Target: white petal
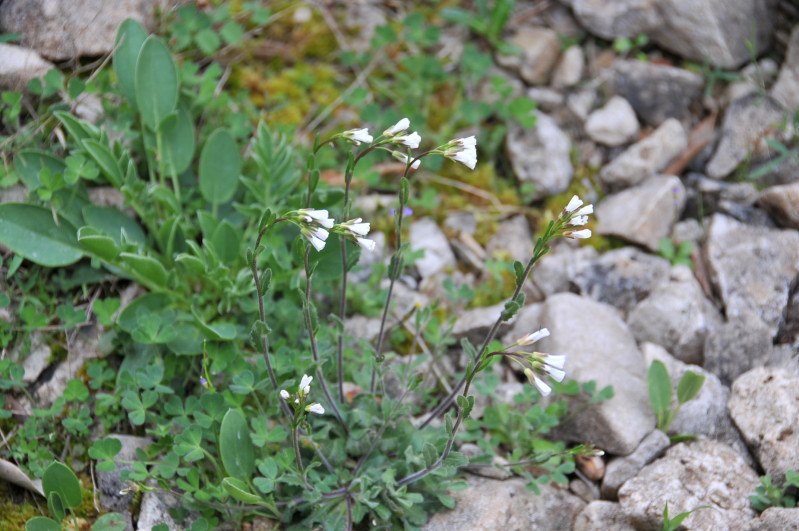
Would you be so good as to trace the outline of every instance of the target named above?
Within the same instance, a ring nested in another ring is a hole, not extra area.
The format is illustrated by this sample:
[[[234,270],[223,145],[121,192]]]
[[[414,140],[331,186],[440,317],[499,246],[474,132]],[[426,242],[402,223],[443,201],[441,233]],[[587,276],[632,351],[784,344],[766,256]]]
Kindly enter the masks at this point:
[[[280,396],[284,399],[288,399],[290,396],[290,394],[285,390],[281,390],[280,392]]]
[[[304,374],[299,385],[299,389],[302,390],[309,387],[313,380],[313,376],[309,376],[305,374]]]
[[[362,236],[364,236],[368,234],[370,230],[370,223],[366,222],[360,223],[357,222],[347,225],[347,228],[353,233]]]
[[[476,147],[476,143],[477,143],[476,139],[474,135],[470,136],[471,137],[460,138],[453,141],[464,147],[468,148],[472,148]]]
[[[316,220],[323,220],[329,217],[328,211],[323,209],[323,210],[306,209],[302,211],[307,215]]]
[[[408,129],[410,125],[409,118],[403,118],[393,126],[385,130],[383,134],[385,136],[393,136],[399,133]]]
[[[421,140],[420,135],[416,132],[410,133],[412,134],[396,137],[395,140],[397,142],[403,144],[413,149],[418,148]]]
[[[576,195],[574,195],[565,208],[565,212],[570,214],[582,205],[583,201]]]
[[[317,414],[324,414],[325,411],[321,404],[317,403],[314,403],[305,407],[306,411]]]
[[[550,394],[553,389],[541,379],[534,375],[534,382],[536,386],[544,397]]]
[[[588,216],[586,215],[578,216],[580,215],[575,215],[575,217],[569,221],[568,225],[571,226],[584,226],[588,221]]]
[[[317,251],[319,251],[323,250],[325,246],[325,242],[322,240],[316,237],[317,236],[310,235],[308,239],[309,241]]]
[[[582,230],[574,231],[569,234],[566,235],[571,238],[584,239],[589,238],[592,234],[590,229],[584,229]]]
[[[565,365],[566,357],[565,355],[556,355],[546,354],[544,360],[546,364],[559,369],[563,369]]]
[[[517,343],[518,345],[523,346],[531,344],[536,342],[544,338],[549,337],[550,333],[547,328],[543,328],[533,333],[529,333],[518,340]]]
[[[367,250],[372,251],[375,249],[376,242],[372,240],[365,238],[357,238],[358,245],[367,249]]]
[[[575,216],[585,216],[593,213],[594,209],[593,208],[593,204],[589,204],[585,206],[584,206],[579,210],[575,213]]]
[[[566,374],[563,370],[552,367],[546,366],[545,370],[554,380],[558,382],[562,382]]]
[[[316,228],[315,228],[312,234],[317,238],[323,241],[327,240],[329,236],[329,232],[323,228],[318,227]]]

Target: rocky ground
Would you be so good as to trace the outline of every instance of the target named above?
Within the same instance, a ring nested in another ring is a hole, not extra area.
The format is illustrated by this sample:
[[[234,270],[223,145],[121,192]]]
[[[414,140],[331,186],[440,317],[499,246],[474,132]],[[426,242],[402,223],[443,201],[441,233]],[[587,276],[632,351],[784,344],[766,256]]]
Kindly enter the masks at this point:
[[[521,56],[497,57],[498,69],[518,94],[526,93],[540,105],[535,129],[510,129],[505,152],[517,179],[533,184],[534,200],[565,192],[576,179],[587,179],[584,168],[594,169],[603,194],[586,198],[596,203],[595,234],[624,241],[625,246],[601,253],[563,241],[540,263],[526,289],[530,303],[504,332],[512,339],[545,325],[553,333],[538,348],[566,356],[568,377],[614,387],[615,397],[587,410],[552,435],[563,440],[592,443],[606,452],[604,475],[599,479],[577,478],[566,488],[545,485],[540,496],[527,491],[522,479],[468,476],[469,489],[455,493],[457,508],[434,515],[426,530],[495,529],[660,529],[666,502],[672,515],[706,505],[683,522],[684,529],[799,529],[799,509],[771,508],[758,515],[747,500],[766,473],[779,485],[789,470],[799,470],[799,165],[795,150],[782,157],[777,147],[798,148],[792,115],[799,106],[799,27],[784,44],[784,54],[773,54],[774,28],[797,14],[787,2],[712,1],[564,0],[557,2],[518,2],[519,13],[507,29],[508,40],[524,50]],[[489,256],[508,256],[526,262],[533,245],[531,225],[521,214],[500,221],[495,236],[483,247],[474,239],[475,213],[451,211],[442,227],[429,217],[411,221],[410,246],[426,253],[398,290],[398,314],[440,295],[441,279],[454,274],[457,283],[480,283]],[[103,34],[98,31],[84,50],[80,39],[66,35],[69,50],[25,34],[31,49],[0,43],[0,76],[3,86],[17,88],[61,59],[104,52],[93,47]],[[681,409],[666,434],[656,430],[646,385],[647,368],[656,358],[667,365],[674,387],[687,369],[707,376],[700,394]],[[646,34],[656,48],[647,48],[647,60],[597,46],[592,38],[564,49],[562,38],[587,34],[610,41]],[[455,328],[455,336],[479,337],[496,318],[501,306],[464,311]],[[657,252],[662,238],[693,243],[692,268],[673,264]],[[364,338],[377,333],[378,323],[366,317],[354,317],[347,326]],[[739,74],[723,91],[705,90],[720,71]],[[671,444],[668,435],[698,434],[694,441]],[[504,385],[513,390],[522,381],[507,370]],[[6,0],[0,8],[4,25],[15,3]],[[686,67],[685,60],[708,65],[702,74]],[[362,1],[360,7],[380,15],[380,5]],[[366,211],[380,200],[369,196],[359,204]],[[453,42],[464,42],[465,33],[452,32]]]

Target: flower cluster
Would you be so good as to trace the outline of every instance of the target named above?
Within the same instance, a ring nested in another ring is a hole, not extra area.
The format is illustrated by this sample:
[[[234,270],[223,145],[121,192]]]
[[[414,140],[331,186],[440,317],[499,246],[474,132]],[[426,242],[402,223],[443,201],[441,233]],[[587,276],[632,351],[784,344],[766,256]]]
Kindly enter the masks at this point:
[[[575,194],[561,213],[561,217],[565,222],[566,226],[571,227],[579,227],[588,224],[588,215],[593,214],[593,204],[583,205],[583,201]],[[582,239],[589,238],[592,234],[590,229],[574,230],[568,229],[564,232],[564,236],[574,239]]]
[[[330,218],[327,210],[318,210],[307,208],[286,213],[286,218],[300,228],[301,233],[316,250],[321,251],[324,247],[331,231],[352,238],[355,243],[371,251],[375,246],[375,242],[365,237],[369,232],[371,224],[363,222],[361,218],[357,218],[335,225],[335,220]]]
[[[305,406],[306,399],[310,393],[310,386],[314,377],[304,374],[301,380],[295,397],[294,402],[297,407],[296,409],[304,409],[304,411],[317,414],[324,414],[325,410],[321,404],[314,402]],[[284,400],[290,400],[292,396],[287,390],[280,390],[280,397]]]
[[[547,376],[558,382],[562,382],[566,374],[564,370],[566,357],[562,355],[555,355],[537,352],[528,352],[514,349],[530,345],[549,336],[550,332],[545,327],[535,332],[527,334],[505,349],[501,353],[520,366],[531,384],[536,386],[543,396],[551,394],[552,387],[543,379]]]

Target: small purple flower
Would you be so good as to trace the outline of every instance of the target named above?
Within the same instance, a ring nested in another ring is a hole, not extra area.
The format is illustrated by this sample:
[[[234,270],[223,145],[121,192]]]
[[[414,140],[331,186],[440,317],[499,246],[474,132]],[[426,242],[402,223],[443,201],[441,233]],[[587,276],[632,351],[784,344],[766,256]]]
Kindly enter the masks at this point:
[[[403,215],[404,217],[408,217],[412,215],[413,214],[413,210],[409,207],[405,206],[403,209]],[[394,208],[390,208],[390,213],[393,217],[394,216],[396,212]]]
[[[207,383],[207,381],[205,377],[201,377],[200,380],[200,382],[204,387]]]

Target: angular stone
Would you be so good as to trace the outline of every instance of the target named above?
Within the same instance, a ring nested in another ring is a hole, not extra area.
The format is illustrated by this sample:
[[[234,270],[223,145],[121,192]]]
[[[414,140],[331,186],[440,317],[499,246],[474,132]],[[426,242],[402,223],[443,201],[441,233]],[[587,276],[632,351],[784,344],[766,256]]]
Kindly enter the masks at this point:
[[[727,444],[746,460],[748,464],[754,465],[745,443],[731,419],[726,405],[730,394],[729,388],[721,383],[718,377],[696,365],[688,365],[672,357],[665,349],[652,343],[642,343],[641,349],[648,368],[655,359],[661,361],[667,367],[673,392],[670,408],[678,407],[676,390],[683,375],[689,370],[705,377],[703,385],[695,397],[681,406],[667,430],[668,436],[693,435],[701,435],[713,440]]]
[[[758,204],[769,212],[774,219],[782,226],[795,229],[799,229],[799,181],[790,184],[774,186],[770,187],[763,191],[758,200]]]
[[[666,168],[670,161],[683,152],[687,147],[687,137],[683,126],[675,119],[668,119],[661,124],[651,135],[635,143],[601,169],[599,176],[603,183],[612,186],[628,186],[636,184]]]
[[[694,511],[682,522],[686,530],[735,529],[741,527],[757,515],[751,507],[748,497],[759,484],[758,476],[737,453],[724,444],[704,439],[676,444],[661,458],[644,467],[639,474],[625,483],[618,491],[621,506],[624,512],[634,520],[636,527],[646,529],[661,529],[663,508],[668,503],[669,515],[675,516],[680,513],[692,510],[705,504],[712,508]]]
[[[556,68],[552,76],[552,86],[556,88],[572,87],[578,83],[582,76],[585,64],[585,59],[583,50],[581,46],[576,45],[570,47],[564,51]]]
[[[557,436],[568,440],[593,443],[599,448],[616,455],[627,455],[634,451],[643,437],[654,428],[654,417],[649,404],[646,385],[646,368],[634,339],[614,308],[571,293],[560,293],[547,298],[541,317],[542,324],[550,330],[551,336],[539,342],[535,347],[540,351],[566,356],[566,370],[568,377],[583,382],[595,380],[598,390],[612,384],[615,393],[613,398],[588,407],[566,424],[556,429]],[[572,408],[584,402],[578,398],[573,400]]]
[[[30,351],[23,358],[21,355],[22,351],[19,349],[12,353],[12,359],[23,367],[25,371],[22,380],[25,383],[32,383],[38,380],[39,377],[49,365],[51,360],[52,354],[50,346],[44,343],[40,332],[36,331],[31,334],[30,341]]]
[[[601,108],[588,115],[585,125],[586,134],[593,140],[598,143],[609,146],[619,146],[636,139],[640,131],[640,127],[634,110],[627,100],[619,96],[614,96]]]
[[[593,531],[602,530],[625,531],[636,531],[632,521],[622,510],[618,503],[604,500],[591,501],[578,515],[573,526],[572,531]]]
[[[597,226],[596,230],[599,234],[616,236],[644,246],[654,251],[658,249],[660,240],[670,235],[673,226],[679,217],[685,202],[685,189],[678,177],[665,175],[657,175],[649,178],[641,184],[606,197],[596,207]]]
[[[618,490],[624,482],[634,476],[646,465],[661,455],[671,444],[669,436],[659,430],[654,430],[643,439],[632,454],[611,460],[606,469],[600,492],[604,499],[615,499]]]
[[[532,85],[541,85],[546,83],[560,55],[560,41],[556,32],[548,28],[533,26],[522,26],[509,39],[510,43],[521,49],[521,55],[497,55],[497,63],[501,66],[518,71],[523,80]]]
[[[560,292],[570,291],[574,284],[574,280],[580,272],[592,265],[598,256],[597,250],[589,246],[575,248],[565,245],[553,246],[553,251],[544,256],[532,271],[531,278],[532,282],[543,295],[547,296]]]
[[[494,531],[498,529],[533,529],[543,531],[559,531],[570,528],[575,517],[585,507],[585,502],[565,490],[549,485],[540,485],[541,494],[536,494],[524,488],[526,481],[518,478],[500,481],[477,477],[466,477],[468,487],[462,491],[449,493],[457,502],[455,509],[436,512],[422,528],[425,531],[461,531],[467,529],[474,531]]]
[[[762,97],[756,93],[732,102],[726,111],[721,127],[720,138],[717,148],[705,169],[708,176],[715,179],[722,179],[729,176],[743,161],[758,162],[771,157],[774,152],[765,140],[769,139],[785,142],[790,141],[791,131],[781,131],[778,126],[782,121],[785,112],[778,103],[768,96]]]
[[[769,530],[792,531],[799,531],[799,508],[771,507],[762,512],[760,517],[752,521],[750,526],[746,531],[760,531]]]
[[[152,528],[160,524],[165,524],[169,530],[180,528],[169,513],[169,509],[180,505],[180,500],[178,496],[159,489],[153,480],[150,486],[156,488],[144,492],[142,496],[137,526],[137,531],[152,531]]]
[[[452,336],[458,340],[463,337],[467,337],[473,345],[480,345],[490,329],[497,321],[504,308],[504,302],[499,304],[487,307],[475,308],[461,312],[452,330]],[[502,322],[497,334],[501,335],[505,333],[518,315],[508,321]]]
[[[739,376],[752,368],[765,366],[772,354],[772,332],[766,324],[756,315],[750,312],[730,316],[727,322],[709,331],[705,341],[703,367],[708,371],[717,376],[723,384],[728,385]]]
[[[574,173],[571,161],[571,140],[548,115],[538,112],[536,125],[532,130],[513,125],[509,130],[506,139],[506,150],[515,175],[522,181],[530,182],[534,185],[533,198],[537,199],[564,192],[568,188]]]
[[[0,89],[9,90],[24,91],[28,82],[32,79],[42,77],[46,72],[55,67],[52,63],[43,59],[39,54],[32,50],[11,44],[0,43],[0,79]]]
[[[612,90],[615,94],[625,98],[644,122],[656,127],[669,118],[684,119],[689,118],[691,106],[699,103],[703,94],[704,80],[700,75],[681,68],[633,59],[618,59],[613,66]]]
[[[456,260],[446,237],[433,219],[425,216],[409,225],[409,237],[410,247],[412,251],[423,250],[425,255],[416,261],[415,265],[423,279],[429,277],[448,268],[455,268]]]
[[[113,438],[119,440],[122,444],[122,448],[116,457],[116,468],[111,471],[103,471],[97,470],[96,474],[100,505],[105,511],[121,513],[130,524],[132,530],[132,516],[127,507],[133,503],[134,495],[132,491],[127,494],[120,494],[121,491],[129,486],[122,483],[120,474],[124,470],[133,470],[132,464],[118,462],[121,461],[136,462],[136,449],[144,449],[153,442],[148,438],[116,434],[112,434],[104,438]]]
[[[518,215],[499,222],[497,230],[486,245],[486,251],[489,255],[494,256],[503,255],[526,264],[532,256],[534,248],[533,236],[527,218],[522,215]]]
[[[781,66],[777,80],[771,88],[770,94],[774,99],[780,103],[787,109],[795,109],[799,108],[799,26],[796,26],[791,33],[785,60]]]
[[[83,0],[79,2],[64,2],[57,0],[6,0],[0,7],[0,30],[4,33],[22,33],[21,44],[35,50],[48,59],[56,61],[71,59],[84,56],[97,56],[110,53],[113,48],[118,27],[126,18],[133,18],[148,28],[154,28],[156,10],[166,8],[170,0],[119,0],[112,2],[101,0]]]
[[[725,305],[725,313],[728,318],[747,312],[754,312],[766,323],[774,336],[783,320],[783,314],[787,305],[791,284],[799,273],[799,232],[788,230],[776,230],[744,225],[724,215],[716,214],[712,218],[707,234],[705,253],[712,280]]]
[[[626,314],[645,298],[658,286],[670,277],[671,264],[663,258],[643,252],[632,246],[606,252],[589,265],[580,269],[576,274],[572,282],[578,288],[579,292],[601,302],[609,304]]]
[[[67,346],[67,359],[57,365],[49,380],[45,381],[36,391],[39,407],[48,407],[63,393],[69,380],[76,378],[88,359],[104,357],[100,346],[103,330],[101,326],[97,325],[83,328]]]
[[[732,386],[728,405],[731,416],[747,443],[753,450],[759,463],[776,485],[784,484],[786,470],[799,470],[799,426],[796,421],[799,417],[799,378],[782,369],[755,368],[736,379]]]
[[[628,314],[627,324],[638,342],[650,341],[663,347],[684,363],[702,364],[706,336],[710,330],[722,324],[722,318],[715,306],[706,298],[700,285],[686,266],[672,267],[672,277],[669,282],[658,287]]]
[[[656,0],[572,0],[572,6],[575,16],[585,29],[607,40],[612,41],[621,37],[631,38],[640,33],[650,33],[661,21],[656,5]]]

